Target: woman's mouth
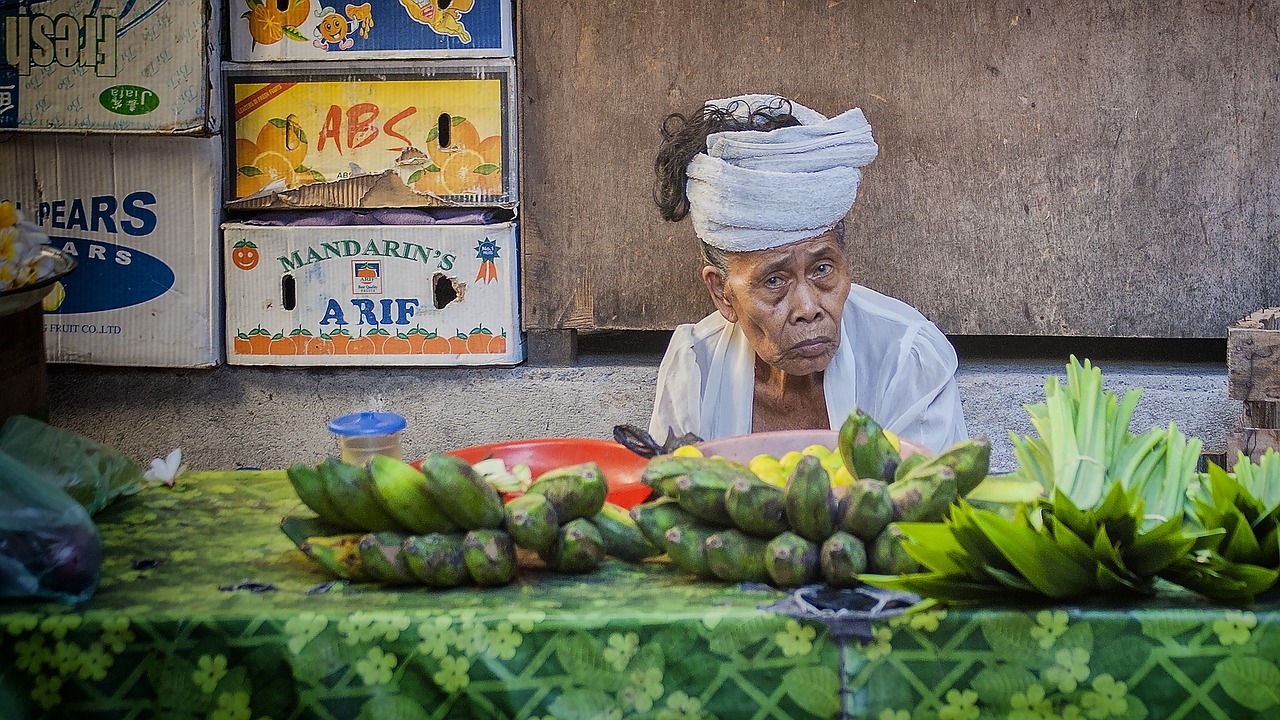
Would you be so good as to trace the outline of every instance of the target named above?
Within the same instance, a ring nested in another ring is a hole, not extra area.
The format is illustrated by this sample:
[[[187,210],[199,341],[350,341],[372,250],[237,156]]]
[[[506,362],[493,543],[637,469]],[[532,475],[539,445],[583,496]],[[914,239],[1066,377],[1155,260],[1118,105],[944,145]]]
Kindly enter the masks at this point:
[[[791,351],[803,357],[818,357],[828,352],[832,343],[832,339],[824,336],[803,341],[793,346]]]

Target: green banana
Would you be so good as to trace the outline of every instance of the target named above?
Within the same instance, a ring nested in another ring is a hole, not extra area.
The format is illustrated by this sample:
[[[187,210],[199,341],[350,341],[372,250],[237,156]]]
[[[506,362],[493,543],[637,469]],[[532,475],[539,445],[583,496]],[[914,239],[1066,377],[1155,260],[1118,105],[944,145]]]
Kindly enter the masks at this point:
[[[543,494],[526,493],[511,500],[505,505],[506,519],[506,528],[516,545],[542,555],[550,553],[556,545],[559,528],[559,522],[552,504]]]
[[[896,524],[890,524],[876,539],[872,546],[868,563],[871,570],[877,573],[897,575],[919,572],[921,568],[920,564],[908,554],[903,545],[905,537]]]
[[[868,559],[864,543],[856,537],[848,533],[841,531],[835,533],[822,544],[819,553],[819,565],[821,574],[826,584],[837,587],[852,587],[859,584],[858,575],[866,571]]]
[[[362,564],[359,548],[360,534],[346,534],[334,536],[321,536],[310,538],[299,547],[300,550],[334,577],[355,582],[367,581],[373,579]]]
[[[599,512],[607,496],[608,488],[604,475],[596,463],[589,462],[553,469],[535,479],[527,492],[546,496],[551,503],[560,522],[565,523],[572,520],[591,517]]]
[[[944,466],[933,467],[927,474],[916,474],[888,487],[889,497],[893,505],[893,521],[913,521],[938,522],[947,516],[950,507],[957,499],[958,495],[955,474],[951,468]]]
[[[401,553],[410,572],[419,580],[431,587],[444,588],[458,587],[470,581],[471,577],[464,559],[464,535],[459,533],[434,533],[407,537],[402,544]]]
[[[898,451],[894,448],[878,423],[859,409],[855,409],[842,425],[838,437],[838,447],[845,465],[857,479],[874,479],[886,482],[891,482],[902,459]]]
[[[711,572],[707,562],[706,549],[706,541],[717,529],[696,525],[677,525],[667,530],[665,537],[665,549],[672,562],[683,571],[701,577],[711,577]]]
[[[360,540],[358,546],[361,561],[366,571],[374,580],[385,583],[398,585],[415,584],[418,580],[409,569],[405,559],[401,553],[401,548],[407,535],[397,532],[386,531],[365,534]]]
[[[428,482],[425,475],[410,465],[400,460],[383,455],[373,455],[368,464],[368,468],[376,493],[375,498],[386,512],[410,532],[420,534],[455,532],[460,529],[435,503],[428,494],[426,488]]]
[[[772,538],[790,529],[785,512],[785,494],[783,489],[753,478],[736,478],[730,485],[724,496],[726,509],[733,525],[745,532],[759,537]]]
[[[604,541],[599,531],[589,520],[579,518],[570,521],[560,528],[556,546],[550,556],[543,558],[554,571],[567,573],[583,573],[593,571],[603,559],[605,554]]]
[[[480,586],[495,586],[508,584],[515,578],[516,564],[515,546],[509,535],[501,530],[487,529],[476,529],[467,533],[463,540],[463,556],[465,565],[472,579]]]
[[[980,436],[963,440],[951,446],[927,462],[932,466],[945,466],[952,469],[955,475],[958,497],[964,497],[986,478],[989,470],[991,447],[990,442],[984,437]]]
[[[475,471],[471,465],[460,459],[439,453],[431,453],[422,461],[421,468],[428,482],[424,487],[431,501],[446,514],[453,523],[465,530],[494,529],[502,527],[505,516],[502,499],[498,492]]]
[[[712,575],[722,580],[733,582],[755,582],[766,583],[771,580],[766,566],[766,549],[769,542],[762,538],[750,536],[736,529],[724,529],[706,538],[705,545],[707,565]]]
[[[868,542],[873,541],[893,518],[894,507],[890,495],[889,487],[877,480],[860,480],[847,488],[839,507],[839,528]]]
[[[326,495],[331,502],[351,523],[353,527],[370,532],[403,530],[402,525],[383,509],[376,497],[376,490],[366,468],[347,464],[336,458],[330,457],[319,463],[318,471],[323,480]]]
[[[339,535],[343,533],[347,528],[340,527],[329,523],[318,517],[309,517],[287,516],[281,519],[280,526],[283,533],[300,548],[311,537]]]
[[[682,508],[699,519],[719,525],[727,526],[732,524],[726,505],[725,496],[731,482],[725,475],[703,467],[679,479],[675,485],[675,496]]]
[[[691,525],[698,522],[697,518],[685,511],[673,497],[664,496],[652,501],[634,506],[630,513],[637,525],[648,540],[659,549],[665,548],[665,539],[667,530],[678,525]]]
[[[666,496],[674,496],[675,483],[682,477],[686,476],[701,464],[702,458],[694,457],[684,457],[667,454],[653,457],[646,465],[641,474],[641,482],[660,494]]]
[[[774,584],[780,587],[791,587],[803,585],[813,582],[818,572],[818,547],[813,543],[788,530],[768,542],[765,552],[765,563],[767,571]]]
[[[285,472],[300,500],[323,520],[331,524],[347,529],[360,529],[330,501],[325,492],[325,483],[319,471],[315,468],[302,463],[296,463]]]
[[[929,462],[931,458],[927,455],[922,453],[915,453],[903,459],[896,469],[891,482],[896,482],[900,481],[906,477],[917,468]]]
[[[606,554],[630,562],[638,562],[650,557],[662,554],[662,550],[656,547],[650,542],[626,509],[606,501],[600,512],[590,519],[602,538],[602,543]]]
[[[793,531],[811,541],[819,544],[835,531],[836,519],[836,505],[829,476],[816,456],[806,455],[800,459],[787,482],[784,492],[784,509],[787,520]]]

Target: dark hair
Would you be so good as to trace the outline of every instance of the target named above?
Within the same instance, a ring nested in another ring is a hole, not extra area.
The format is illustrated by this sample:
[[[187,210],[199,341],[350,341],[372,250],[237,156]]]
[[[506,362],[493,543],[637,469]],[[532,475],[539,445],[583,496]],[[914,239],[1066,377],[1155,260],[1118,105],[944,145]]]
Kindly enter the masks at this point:
[[[707,135],[723,131],[756,130],[765,131],[802,124],[791,113],[790,101],[779,98],[777,102],[751,110],[744,119],[733,112],[745,109],[745,101],[735,101],[724,108],[705,105],[688,117],[675,112],[665,118],[660,128],[663,140],[659,148],[655,162],[654,200],[664,220],[679,221],[689,213],[689,203],[685,191],[688,164],[697,154],[707,152]]]

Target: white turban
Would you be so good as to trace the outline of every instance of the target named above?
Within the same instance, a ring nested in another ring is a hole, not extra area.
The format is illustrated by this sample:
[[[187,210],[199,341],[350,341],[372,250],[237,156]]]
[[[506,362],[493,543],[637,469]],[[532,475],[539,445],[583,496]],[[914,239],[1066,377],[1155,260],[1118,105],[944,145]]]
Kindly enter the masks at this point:
[[[833,228],[852,208],[863,168],[876,157],[878,150],[868,122],[860,109],[851,109],[831,119],[798,103],[790,102],[791,113],[802,124],[768,131],[750,130],[719,132],[707,136],[707,154],[698,154],[688,164],[686,189],[694,231],[703,242],[725,251],[742,252],[771,248],[815,237]],[[787,101],[772,95],[745,95],[706,103],[725,109],[746,120],[751,111],[766,107],[782,114]]]

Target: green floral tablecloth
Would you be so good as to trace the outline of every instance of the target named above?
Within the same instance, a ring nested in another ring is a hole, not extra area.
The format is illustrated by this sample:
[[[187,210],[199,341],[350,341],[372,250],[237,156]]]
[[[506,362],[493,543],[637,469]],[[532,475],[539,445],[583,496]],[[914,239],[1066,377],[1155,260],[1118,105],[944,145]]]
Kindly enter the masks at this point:
[[[1177,595],[1141,608],[1091,608],[934,610],[877,622],[866,645],[818,622],[760,609],[785,598],[784,593],[696,581],[657,561],[635,566],[609,560],[595,573],[574,578],[522,567],[519,582],[503,589],[434,591],[333,585],[277,530],[279,517],[302,511],[281,472],[188,473],[174,489],[151,489],[117,503],[96,517],[107,548],[101,587],[93,599],[81,606],[0,602],[0,718],[209,718],[217,720],[308,718],[779,718],[871,717],[875,720],[1093,718],[1273,718],[1280,715],[1280,610],[1265,604],[1246,611],[1200,606]]]

